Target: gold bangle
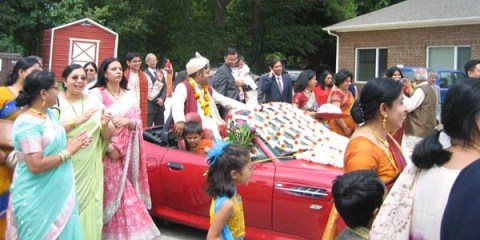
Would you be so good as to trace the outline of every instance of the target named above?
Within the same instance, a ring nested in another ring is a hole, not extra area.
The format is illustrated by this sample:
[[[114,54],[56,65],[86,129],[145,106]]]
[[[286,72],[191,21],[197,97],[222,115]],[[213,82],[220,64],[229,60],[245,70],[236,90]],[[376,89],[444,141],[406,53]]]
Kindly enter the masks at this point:
[[[76,126],[76,124],[74,120],[71,120],[69,123],[70,129],[74,129]]]

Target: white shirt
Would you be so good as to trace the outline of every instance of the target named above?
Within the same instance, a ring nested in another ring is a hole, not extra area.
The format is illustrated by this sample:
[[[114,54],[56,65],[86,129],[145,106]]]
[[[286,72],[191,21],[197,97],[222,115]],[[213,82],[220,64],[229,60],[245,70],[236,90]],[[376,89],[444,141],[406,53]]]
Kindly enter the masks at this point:
[[[141,99],[140,98],[139,78],[138,72],[136,72],[130,71],[130,73],[128,83],[128,89],[133,91],[133,92],[135,95],[137,100]]]
[[[423,85],[430,84],[426,81],[423,82],[417,85],[417,89],[415,90],[413,94],[410,98],[405,96],[404,98],[404,102],[407,107],[408,112],[411,112],[418,108],[421,105],[425,98],[425,95],[423,91],[418,88],[419,87]]]
[[[147,97],[149,101],[155,100],[153,99],[157,96],[158,96],[164,85],[162,81],[160,80],[156,80],[154,84],[152,84],[152,80],[148,74],[144,74],[147,76],[148,84],[148,95]],[[150,68],[149,67],[147,71],[149,71],[153,74],[152,75],[156,76],[155,70]]]
[[[208,128],[212,130],[216,139],[221,138],[218,130],[218,126],[225,123],[219,114],[217,109],[216,104],[220,104],[224,107],[231,109],[246,109],[246,105],[242,103],[222,95],[217,92],[212,88],[212,94],[209,98],[214,100],[209,102],[210,106],[211,117],[206,117],[200,105],[197,100],[197,111],[202,119],[202,124],[204,128]],[[185,103],[187,99],[187,90],[185,85],[182,83],[178,84],[172,96],[172,116],[175,123],[180,122],[185,122],[185,112],[184,114],[185,107]],[[195,86],[197,90],[200,94],[200,98],[203,99],[204,92],[197,83]]]

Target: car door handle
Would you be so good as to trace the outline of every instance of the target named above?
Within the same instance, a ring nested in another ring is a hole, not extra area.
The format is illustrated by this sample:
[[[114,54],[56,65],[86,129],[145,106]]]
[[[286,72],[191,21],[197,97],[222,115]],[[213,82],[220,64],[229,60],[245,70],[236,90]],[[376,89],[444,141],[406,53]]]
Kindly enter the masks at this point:
[[[183,170],[184,168],[183,164],[172,162],[168,162],[167,164],[167,168],[168,167],[175,170]]]

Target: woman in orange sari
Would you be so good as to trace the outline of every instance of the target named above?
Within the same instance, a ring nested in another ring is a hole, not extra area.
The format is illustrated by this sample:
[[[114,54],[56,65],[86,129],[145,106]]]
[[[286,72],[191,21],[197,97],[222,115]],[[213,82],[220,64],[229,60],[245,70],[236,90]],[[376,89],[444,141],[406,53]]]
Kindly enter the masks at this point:
[[[0,87],[0,119],[11,121],[14,121],[20,112],[20,108],[17,107],[15,99],[23,88],[23,83],[26,76],[35,70],[41,69],[40,64],[36,58],[32,57],[26,57],[17,61],[12,72],[9,75],[5,83],[5,86]],[[12,169],[8,167],[4,161],[0,161],[0,240],[5,236],[6,221],[5,216],[9,195],[9,190],[11,182]],[[11,142],[5,143],[1,140],[0,145],[1,149],[0,159],[4,158],[13,150],[13,146]],[[11,136],[3,136],[2,140],[6,140],[11,138]],[[2,134],[5,134],[6,130],[2,128]]]
[[[354,102],[354,98],[350,91],[348,91],[349,86],[351,83],[353,78],[353,74],[349,70],[345,69],[341,69],[335,76],[335,87],[331,90],[328,102],[333,104],[340,108],[344,114],[348,115],[348,117],[341,119],[334,119],[330,120],[329,125],[331,130],[343,136],[350,137],[355,129],[356,125],[352,118],[350,114],[350,110]]]
[[[346,149],[344,159],[344,172],[349,172],[374,169],[377,173],[378,177],[385,183],[388,189],[392,186],[395,180],[405,167],[406,163],[400,147],[393,137],[389,133],[401,126],[405,118],[407,109],[403,102],[402,83],[388,78],[377,78],[369,81],[363,88],[359,100],[354,103],[351,110],[351,115],[354,121],[359,124],[364,123],[351,137]],[[336,221],[338,217],[337,209],[332,208],[323,239],[331,239],[336,233]]]

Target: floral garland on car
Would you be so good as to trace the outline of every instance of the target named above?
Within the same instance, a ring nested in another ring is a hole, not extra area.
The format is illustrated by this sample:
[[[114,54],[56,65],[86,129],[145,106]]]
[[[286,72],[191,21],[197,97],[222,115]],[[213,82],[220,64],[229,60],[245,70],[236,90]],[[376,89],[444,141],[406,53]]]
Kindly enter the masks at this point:
[[[200,94],[197,90],[195,80],[194,82],[193,78],[189,78],[189,83],[192,87],[194,92],[194,96],[196,100],[200,105],[202,109],[204,114],[206,117],[210,117],[211,115],[209,100],[208,89],[208,85],[204,86],[203,87],[204,94],[203,96],[203,100],[204,101],[200,100]]]
[[[343,158],[348,141],[348,138],[339,135],[331,131],[318,121],[311,117],[301,110],[294,107],[290,104],[269,102],[269,103],[256,106],[251,110],[234,110],[227,119],[230,127],[242,124],[248,126],[255,130],[255,134],[259,136],[267,142],[270,147],[288,153],[294,153],[287,156],[277,156],[273,158],[290,158],[295,157],[295,158],[322,164],[330,165],[339,168],[343,168]],[[271,160],[271,158],[259,161]]]

